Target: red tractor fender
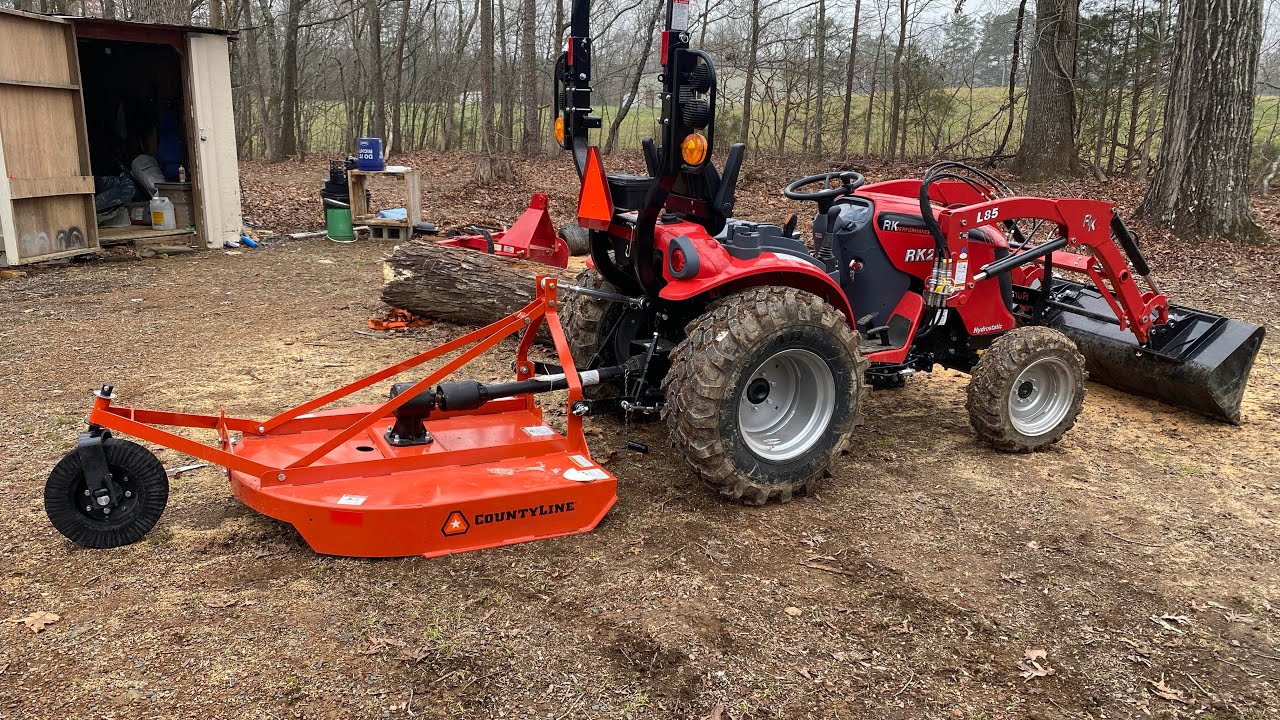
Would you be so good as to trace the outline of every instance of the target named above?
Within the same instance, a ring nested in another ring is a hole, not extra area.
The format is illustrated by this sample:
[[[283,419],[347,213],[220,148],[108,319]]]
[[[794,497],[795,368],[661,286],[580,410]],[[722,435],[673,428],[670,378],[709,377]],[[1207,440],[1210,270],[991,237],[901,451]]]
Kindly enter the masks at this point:
[[[684,222],[659,225],[655,234],[655,247],[662,255],[663,277],[667,284],[659,291],[659,297],[674,303],[710,295],[727,295],[757,286],[778,286],[795,288],[821,297],[841,312],[851,325],[854,321],[852,307],[842,289],[816,264],[799,256],[780,252],[761,251],[753,257],[741,258],[732,256],[724,246],[697,224]]]

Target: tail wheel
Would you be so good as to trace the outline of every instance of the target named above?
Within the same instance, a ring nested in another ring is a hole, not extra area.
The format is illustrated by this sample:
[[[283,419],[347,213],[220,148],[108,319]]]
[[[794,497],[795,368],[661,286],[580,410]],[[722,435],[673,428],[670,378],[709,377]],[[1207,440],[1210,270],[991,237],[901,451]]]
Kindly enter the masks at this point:
[[[809,491],[845,447],[851,430],[860,420],[866,362],[859,354],[856,335],[840,312],[815,295],[786,287],[754,288],[715,303],[686,328],[687,336],[671,353],[672,366],[662,385],[668,402],[663,410],[673,441],[702,479],[725,495],[748,504],[785,501]]]
[[[967,393],[967,407],[971,424],[980,438],[998,449],[1010,452],[1029,452],[1042,449],[1058,441],[1073,426],[1082,407],[1085,388],[1084,358],[1070,339],[1058,331],[1043,327],[1021,327],[997,339],[983,355],[973,370]]]
[[[110,474],[111,494],[115,501],[114,506],[103,509],[91,503],[78,452],[73,450],[55,466],[46,483],[44,495],[45,510],[54,527],[63,535],[77,544],[95,548],[113,548],[136,542],[154,527],[167,503],[169,488],[167,475],[162,464],[151,452],[136,443],[116,438],[106,438],[102,445]]]
[[[627,360],[631,343],[642,332],[648,334],[649,321],[643,312],[630,310],[622,304],[577,293],[565,292],[561,316],[570,350],[576,367],[581,371],[594,367],[607,367],[621,364]],[[588,268],[580,272],[575,279],[575,285],[615,293],[619,291],[595,269]],[[622,394],[621,380],[583,388],[584,396],[593,399],[617,397]]]

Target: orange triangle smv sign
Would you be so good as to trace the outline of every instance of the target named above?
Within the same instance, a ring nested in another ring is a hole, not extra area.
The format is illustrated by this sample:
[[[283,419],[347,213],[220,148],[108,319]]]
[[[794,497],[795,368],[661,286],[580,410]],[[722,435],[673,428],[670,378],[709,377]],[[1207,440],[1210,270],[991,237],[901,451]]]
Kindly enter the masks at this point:
[[[598,148],[593,146],[588,148],[578,203],[578,221],[580,226],[593,230],[608,231],[614,214],[614,210],[610,191]]]

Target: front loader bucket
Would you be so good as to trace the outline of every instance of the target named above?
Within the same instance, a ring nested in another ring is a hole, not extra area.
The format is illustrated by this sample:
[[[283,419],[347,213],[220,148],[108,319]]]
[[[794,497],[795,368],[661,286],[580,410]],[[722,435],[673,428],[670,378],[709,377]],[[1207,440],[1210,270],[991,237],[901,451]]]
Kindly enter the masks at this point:
[[[1262,327],[1194,309],[1169,305],[1169,324],[1153,332],[1148,348],[1139,347],[1131,331],[1120,329],[1107,302],[1094,287],[1055,278],[1055,290],[1064,289],[1054,306],[1063,311],[1049,324],[1073,339],[1084,357],[1091,380],[1125,391],[1189,409],[1215,419],[1239,425],[1241,400],[1264,335]]]

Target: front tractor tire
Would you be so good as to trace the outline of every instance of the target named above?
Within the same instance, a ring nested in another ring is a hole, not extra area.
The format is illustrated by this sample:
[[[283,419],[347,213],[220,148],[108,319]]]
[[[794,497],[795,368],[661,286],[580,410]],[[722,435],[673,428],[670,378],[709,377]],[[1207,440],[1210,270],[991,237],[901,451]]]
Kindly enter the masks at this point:
[[[752,505],[789,501],[793,496],[808,493],[844,449],[854,426],[860,423],[866,363],[858,351],[857,335],[840,312],[817,296],[791,288],[757,287],[717,301],[686,327],[686,337],[671,353],[671,368],[662,384],[667,402],[663,411],[673,443],[701,478],[725,496]]]
[[[967,408],[971,424],[981,440],[1002,451],[1024,453],[1041,450],[1060,440],[1075,423],[1083,404],[1086,376],[1083,357],[1072,340],[1056,330],[1037,326],[1015,328],[996,340],[985,352],[972,371],[967,393]]]

